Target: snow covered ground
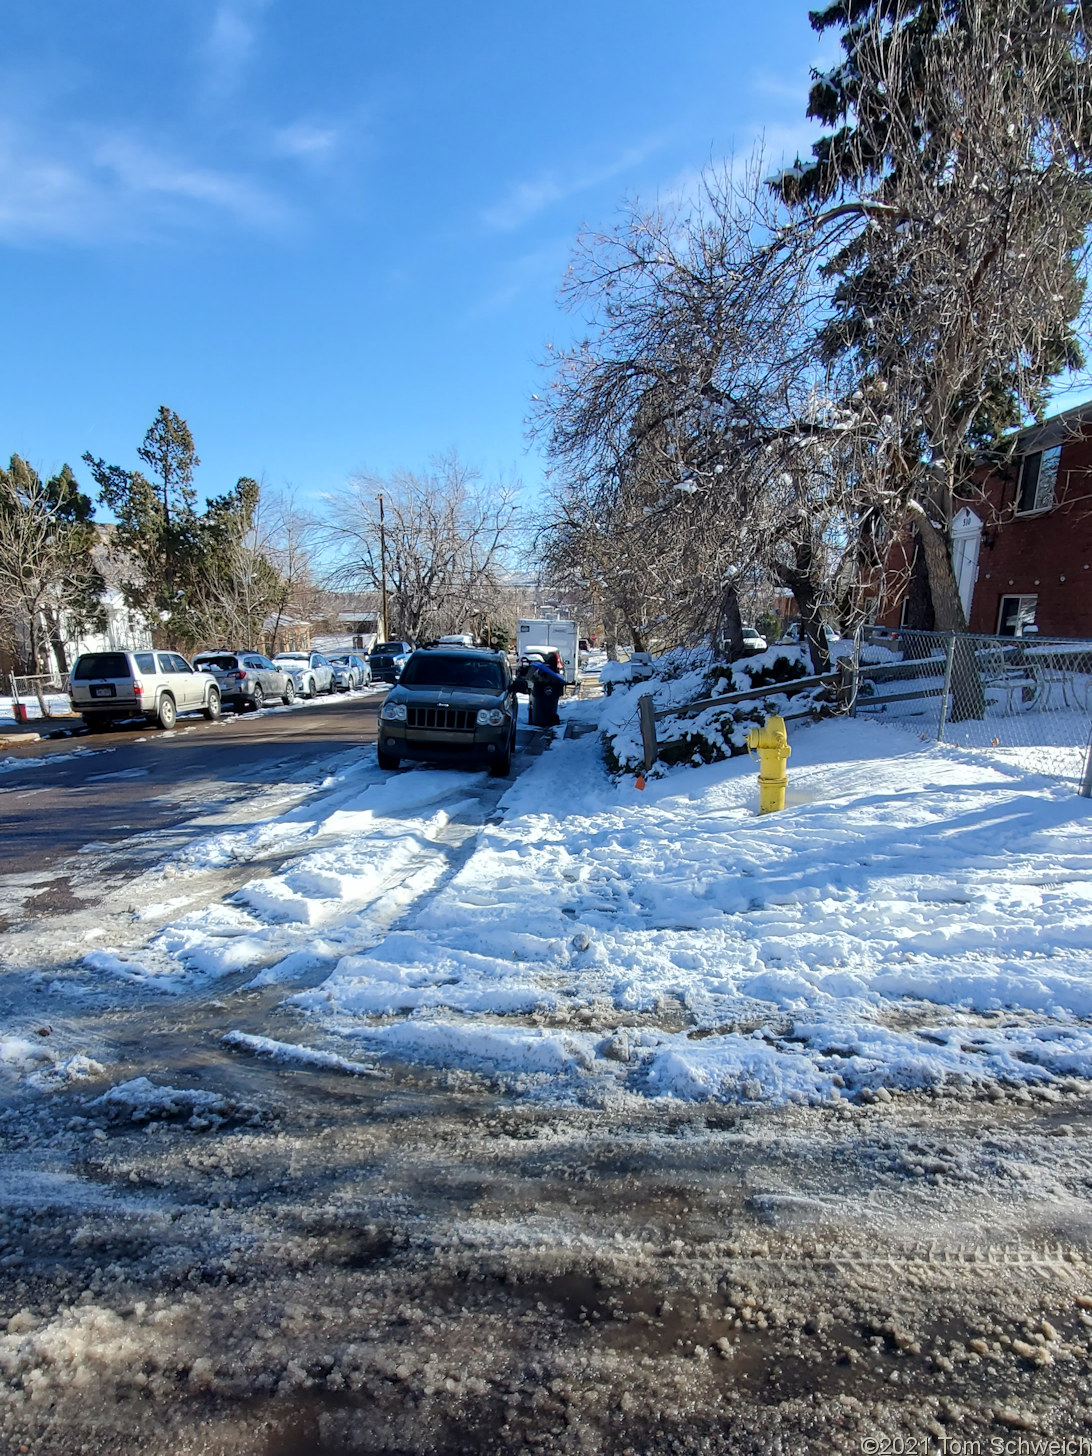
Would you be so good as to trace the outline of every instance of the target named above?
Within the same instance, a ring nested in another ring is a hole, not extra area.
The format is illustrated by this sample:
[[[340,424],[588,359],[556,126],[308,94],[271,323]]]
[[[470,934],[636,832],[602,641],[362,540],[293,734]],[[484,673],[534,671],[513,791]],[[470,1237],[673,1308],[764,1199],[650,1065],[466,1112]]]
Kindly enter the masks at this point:
[[[914,745],[882,726],[840,720],[796,732],[788,808],[779,816],[756,817],[754,767],[745,759],[675,773],[644,791],[606,779],[594,735],[555,744],[506,797],[504,821],[483,830],[476,853],[420,913],[366,954],[343,958],[323,985],[297,999],[332,1030],[387,1054],[482,1067],[566,1095],[816,1101],[887,1087],[931,1087],[949,1080],[1027,1082],[1092,1072],[1092,918],[1091,805],[1066,788],[951,749]]]
[[[72,713],[71,702],[67,694],[49,694],[45,698],[48,716],[43,717],[38,697],[31,697],[24,703],[28,721],[32,725],[40,727],[56,718],[62,718]],[[0,733],[15,730],[26,726],[16,722],[14,710],[14,699],[10,696],[0,695]],[[61,723],[53,726],[65,726]]]
[[[919,742],[891,727],[843,719],[794,727],[787,809],[758,817],[754,766],[747,758],[671,772],[642,791],[606,775],[596,733],[558,739],[507,792],[493,821],[481,824],[474,803],[481,776],[424,768],[386,778],[368,767],[347,776],[317,820],[305,805],[245,831],[225,831],[186,849],[172,871],[243,862],[273,842],[299,850],[285,870],[247,882],[229,899],[165,920],[142,943],[94,948],[83,971],[182,995],[230,974],[257,986],[281,986],[338,1053],[475,1071],[532,1096],[600,1103],[618,1098],[811,1103],[958,1084],[1029,1084],[1092,1074],[1092,806],[1068,785],[1022,772],[1001,757]],[[603,702],[572,702],[570,719],[591,728]]]
[[[0,1032],[0,1430],[12,1449],[257,1456],[320,1449],[768,1453],[928,1447],[925,1441],[1071,1437],[1092,1426],[1092,1287],[1087,1189],[1092,1185],[1092,851],[1088,801],[984,748],[941,747],[888,725],[846,720],[791,726],[789,807],[760,820],[750,760],[672,769],[641,792],[603,769],[596,700],[565,704],[571,728],[507,786],[479,774],[422,768],[387,776],[362,746],[178,842],[160,836],[144,872],[72,914],[15,923],[5,936]]]

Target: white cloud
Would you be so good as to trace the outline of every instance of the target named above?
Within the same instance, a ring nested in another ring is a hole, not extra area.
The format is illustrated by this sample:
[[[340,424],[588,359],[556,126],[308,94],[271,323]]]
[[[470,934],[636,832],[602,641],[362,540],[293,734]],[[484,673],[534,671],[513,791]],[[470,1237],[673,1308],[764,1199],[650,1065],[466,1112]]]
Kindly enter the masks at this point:
[[[95,189],[80,170],[61,160],[40,154],[22,145],[9,127],[0,125],[0,236],[15,240],[37,236],[74,236],[98,209]]]
[[[120,190],[131,197],[145,201],[161,198],[210,205],[245,222],[268,224],[284,216],[284,206],[264,189],[244,177],[225,171],[199,166],[156,151],[126,136],[116,136],[101,144],[92,160],[97,167],[112,173]]]
[[[540,174],[539,178],[514,184],[505,197],[484,211],[482,219],[486,226],[497,231],[514,231],[552,205],[599,185],[642,163],[659,145],[659,141],[650,141],[640,146],[630,148],[603,166],[585,172],[562,174],[551,172]]]
[[[521,296],[530,291],[551,293],[556,290],[571,249],[571,240],[566,235],[544,246],[510,259],[500,267],[495,285],[489,292],[470,302],[462,318],[466,325],[502,313]]]
[[[244,175],[200,164],[166,149],[157,149],[125,132],[94,136],[78,133],[51,137],[48,142],[10,121],[0,121],[0,240],[22,243],[51,238],[84,243],[144,235],[168,224],[199,224],[214,217],[252,226],[271,226],[285,221],[288,210],[278,197]]]
[[[217,6],[212,23],[200,51],[206,91],[220,98],[236,89],[245,71],[257,39],[257,18],[267,5],[269,0],[223,0]]]
[[[273,134],[272,149],[276,155],[309,160],[326,159],[338,145],[341,133],[334,127],[318,125],[301,120],[290,125],[276,129]]]

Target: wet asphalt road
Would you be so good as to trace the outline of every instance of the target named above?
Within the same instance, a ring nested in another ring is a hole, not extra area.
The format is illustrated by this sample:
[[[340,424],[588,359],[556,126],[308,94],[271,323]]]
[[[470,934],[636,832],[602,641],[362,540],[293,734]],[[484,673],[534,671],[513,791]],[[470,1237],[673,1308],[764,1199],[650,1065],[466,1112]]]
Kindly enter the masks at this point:
[[[384,694],[346,699],[326,699],[293,709],[241,715],[226,714],[217,724],[195,717],[182,718],[171,734],[138,723],[107,733],[43,741],[0,753],[0,876],[45,870],[93,842],[104,846],[192,818],[201,808],[244,799],[271,782],[310,782],[322,762],[375,741],[377,716]]]

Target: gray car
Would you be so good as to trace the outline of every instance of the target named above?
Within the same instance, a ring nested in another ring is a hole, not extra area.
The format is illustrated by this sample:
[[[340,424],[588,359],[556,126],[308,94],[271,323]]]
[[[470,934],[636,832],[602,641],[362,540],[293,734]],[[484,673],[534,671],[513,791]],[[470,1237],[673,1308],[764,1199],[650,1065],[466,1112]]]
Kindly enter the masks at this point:
[[[436,648],[414,651],[400,674],[399,682],[389,693],[381,709],[378,757],[381,768],[396,769],[402,759],[488,766],[493,776],[508,776],[515,744],[517,701],[513,678],[505,654],[490,651],[454,648]]]
[[[212,675],[218,684],[223,702],[231,704],[237,711],[247,707],[258,711],[268,702],[278,699],[286,705],[295,701],[296,691],[294,678],[261,654],[247,651],[217,651],[198,654],[194,659],[194,669]]]
[[[149,651],[109,651],[80,654],[71,669],[69,691],[74,710],[80,713],[89,731],[102,731],[112,722],[141,716],[165,729],[173,728],[179,713],[200,710],[210,721],[220,717],[221,695],[218,684],[207,673],[196,672],[180,654],[161,650]]]
[[[348,676],[350,688],[355,689],[371,685],[372,679],[371,669],[366,658],[360,654],[352,652],[330,654],[328,661],[337,670],[344,670]]]
[[[274,660],[276,666],[292,676],[297,694],[305,698],[312,698],[318,694],[334,691],[334,675],[330,663],[321,652],[300,650],[277,654]]]

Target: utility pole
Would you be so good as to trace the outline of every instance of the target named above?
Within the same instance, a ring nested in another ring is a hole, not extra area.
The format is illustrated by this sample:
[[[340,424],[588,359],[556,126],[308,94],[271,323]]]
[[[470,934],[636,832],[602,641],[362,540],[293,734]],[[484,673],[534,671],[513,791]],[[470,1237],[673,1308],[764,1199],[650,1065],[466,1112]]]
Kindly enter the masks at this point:
[[[380,641],[388,641],[387,569],[386,562],[385,535],[384,499],[382,493],[378,495],[380,535],[381,563],[381,628]]]

